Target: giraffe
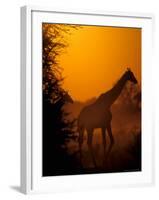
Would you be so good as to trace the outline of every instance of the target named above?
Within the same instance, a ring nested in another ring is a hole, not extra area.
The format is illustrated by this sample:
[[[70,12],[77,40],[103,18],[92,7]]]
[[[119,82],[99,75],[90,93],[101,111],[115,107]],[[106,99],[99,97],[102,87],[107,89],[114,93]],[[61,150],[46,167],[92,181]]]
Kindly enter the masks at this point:
[[[110,109],[112,105],[116,100],[119,96],[127,81],[131,81],[132,83],[137,84],[137,80],[132,72],[128,67],[125,73],[124,73],[114,86],[113,88],[104,93],[100,95],[94,103],[83,108],[79,114],[77,123],[79,136],[78,140],[80,156],[80,159],[82,159],[82,148],[84,131],[86,130],[87,132],[87,144],[89,148],[94,166],[97,167],[96,161],[93,152],[92,142],[94,129],[99,128],[101,128],[102,135],[102,139],[104,150],[104,157],[107,158],[114,144],[114,138],[112,133],[111,124],[112,118],[112,114]],[[110,144],[106,155],[106,130],[110,139]]]

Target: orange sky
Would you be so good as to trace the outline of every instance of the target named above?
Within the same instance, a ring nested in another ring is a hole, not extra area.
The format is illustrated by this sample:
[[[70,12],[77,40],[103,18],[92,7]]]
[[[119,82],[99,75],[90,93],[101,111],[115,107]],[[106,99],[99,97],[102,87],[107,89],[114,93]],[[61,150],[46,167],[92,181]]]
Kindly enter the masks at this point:
[[[93,97],[98,96],[112,87],[113,85],[120,77],[125,71],[127,67],[131,68],[139,82],[141,81],[141,29],[133,28],[106,27],[93,26],[83,26],[77,30],[72,30],[70,35],[67,36],[67,41],[69,45],[66,53],[62,54],[59,59],[61,67],[63,68],[63,75],[65,78],[63,87],[68,91],[74,100],[84,101]]]

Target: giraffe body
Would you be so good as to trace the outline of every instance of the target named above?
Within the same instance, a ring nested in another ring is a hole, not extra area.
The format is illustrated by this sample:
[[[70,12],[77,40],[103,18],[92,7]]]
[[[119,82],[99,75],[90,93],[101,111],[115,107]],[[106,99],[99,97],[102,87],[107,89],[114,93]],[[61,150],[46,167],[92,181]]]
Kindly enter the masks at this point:
[[[98,128],[106,127],[107,124],[111,122],[112,116],[110,109],[104,109],[100,108],[100,106],[92,104],[87,106],[81,111],[81,112],[78,119],[78,126],[82,128],[83,127],[87,130]]]

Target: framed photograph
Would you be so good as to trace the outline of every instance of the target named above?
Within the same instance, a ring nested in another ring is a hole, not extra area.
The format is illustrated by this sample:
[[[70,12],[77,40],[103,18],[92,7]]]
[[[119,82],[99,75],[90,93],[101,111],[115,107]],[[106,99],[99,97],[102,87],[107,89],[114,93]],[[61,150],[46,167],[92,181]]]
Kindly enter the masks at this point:
[[[68,191],[123,186],[137,186],[153,184],[154,176],[154,147],[152,81],[152,38],[153,18],[152,14],[139,14],[75,10],[69,11],[26,6],[21,8],[21,190],[26,193]]]

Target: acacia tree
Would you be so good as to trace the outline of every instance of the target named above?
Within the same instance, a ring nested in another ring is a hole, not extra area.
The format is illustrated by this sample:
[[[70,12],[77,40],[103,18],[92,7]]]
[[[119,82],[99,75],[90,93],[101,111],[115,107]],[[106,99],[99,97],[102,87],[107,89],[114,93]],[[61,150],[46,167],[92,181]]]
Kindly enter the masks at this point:
[[[70,139],[74,137],[73,131],[74,125],[74,121],[69,121],[65,119],[68,114],[62,108],[65,103],[72,102],[72,100],[67,91],[62,88],[63,77],[62,79],[62,69],[59,64],[58,59],[59,55],[64,51],[68,44],[65,39],[65,35],[70,34],[70,29],[76,28],[76,26],[69,25],[55,24],[46,24],[44,23],[42,27],[43,41],[42,57],[43,67],[43,129],[43,176],[61,174],[65,173],[72,167],[73,163],[70,157],[67,153],[65,148],[65,142]]]
[[[141,88],[139,84],[138,86],[131,83],[127,83],[122,92],[121,93],[120,98],[119,96],[118,102],[122,104],[127,106],[136,107],[137,105],[136,106],[137,102],[135,101],[141,101]]]

